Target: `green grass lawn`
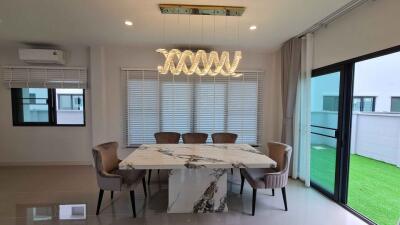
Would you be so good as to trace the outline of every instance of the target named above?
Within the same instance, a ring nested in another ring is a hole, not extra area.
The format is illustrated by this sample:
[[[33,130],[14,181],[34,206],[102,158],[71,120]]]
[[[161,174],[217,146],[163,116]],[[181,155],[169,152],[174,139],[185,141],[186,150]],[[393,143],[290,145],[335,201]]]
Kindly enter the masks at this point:
[[[380,225],[397,225],[400,218],[400,168],[386,163],[357,155],[352,155],[350,159],[350,173],[349,186],[348,205],[354,209]],[[311,179],[329,191],[333,192],[336,151],[332,148],[327,146],[313,146],[311,154]]]

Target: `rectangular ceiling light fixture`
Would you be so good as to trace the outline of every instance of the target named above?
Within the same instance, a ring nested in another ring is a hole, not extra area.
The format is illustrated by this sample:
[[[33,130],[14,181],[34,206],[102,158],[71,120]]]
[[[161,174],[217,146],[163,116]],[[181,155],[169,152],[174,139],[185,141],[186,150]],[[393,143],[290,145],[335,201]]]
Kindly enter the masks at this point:
[[[200,15],[205,15],[228,16],[242,16],[245,10],[245,7],[235,6],[228,6],[206,5],[196,5],[176,4],[159,4],[159,7],[162,14],[177,14]]]

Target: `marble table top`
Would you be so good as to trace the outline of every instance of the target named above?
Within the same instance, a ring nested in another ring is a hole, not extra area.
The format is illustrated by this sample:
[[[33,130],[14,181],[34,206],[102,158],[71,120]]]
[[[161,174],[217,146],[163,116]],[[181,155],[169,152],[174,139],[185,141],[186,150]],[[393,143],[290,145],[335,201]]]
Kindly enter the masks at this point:
[[[214,169],[219,168],[275,168],[277,163],[256,149],[246,144],[143,144],[122,161],[119,165],[119,169],[173,169],[196,168],[210,168]]]

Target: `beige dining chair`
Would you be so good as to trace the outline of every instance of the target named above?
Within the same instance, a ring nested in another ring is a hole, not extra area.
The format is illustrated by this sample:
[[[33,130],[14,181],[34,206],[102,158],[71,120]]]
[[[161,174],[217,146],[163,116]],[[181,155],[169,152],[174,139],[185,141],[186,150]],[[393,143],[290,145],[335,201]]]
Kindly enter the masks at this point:
[[[120,161],[117,156],[118,142],[110,142],[95,146],[92,150],[97,178],[97,182],[100,189],[98,199],[97,207],[96,211],[96,215],[99,215],[101,205],[104,191],[111,191],[111,199],[113,199],[113,191],[130,191],[130,195],[133,214],[134,217],[136,217],[135,199],[135,189],[138,184],[142,181],[145,197],[147,197],[145,178],[146,171],[133,169],[129,170],[122,170],[118,169],[118,165]]]
[[[182,135],[183,143],[186,144],[202,144],[206,143],[208,136],[208,134],[204,133],[186,133]]]
[[[288,182],[288,178],[289,166],[291,157],[292,147],[288,145],[282,143],[274,142],[268,142],[269,153],[269,157],[274,160],[277,164],[276,168],[271,168],[263,169],[265,168],[255,169],[241,169],[241,184],[240,195],[243,191],[244,180],[246,179],[248,183],[249,183],[253,190],[252,205],[252,214],[254,217],[255,211],[256,197],[257,193],[257,189],[272,189],[274,196],[274,188],[281,188],[285,209],[287,211],[286,187]]]
[[[155,139],[157,144],[178,144],[180,139],[180,133],[172,132],[159,132],[154,134]],[[148,171],[148,185],[150,184],[151,174],[152,170],[150,168]],[[157,171],[159,175],[160,170],[157,170]]]

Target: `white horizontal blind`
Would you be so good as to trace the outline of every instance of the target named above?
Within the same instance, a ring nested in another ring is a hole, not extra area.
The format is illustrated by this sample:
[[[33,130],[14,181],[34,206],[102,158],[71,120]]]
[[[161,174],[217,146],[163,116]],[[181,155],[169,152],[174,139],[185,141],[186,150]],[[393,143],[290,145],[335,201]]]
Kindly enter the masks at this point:
[[[3,82],[7,87],[12,88],[70,88],[87,89],[87,69],[79,67],[39,67],[17,66],[7,66],[2,68],[3,72]]]
[[[236,78],[231,78],[228,83],[228,113],[227,130],[231,131],[231,132],[240,134],[237,141],[241,143],[258,143],[262,127],[261,124],[262,119],[259,115],[262,109],[262,82],[259,82],[259,77],[258,73],[246,73],[244,76]]]
[[[126,71],[127,81],[127,145],[134,145],[142,143],[154,143],[154,134],[160,130],[159,103],[160,93],[158,77],[158,74],[153,71]]]
[[[168,76],[160,75],[160,105],[161,109],[160,113],[161,115],[160,122],[161,124],[160,131],[173,132],[178,132],[182,133],[191,132],[192,128],[192,115],[193,103],[192,99],[193,95],[193,90],[192,83],[189,76]]]
[[[228,78],[221,76],[212,77],[208,76],[200,77],[198,76],[195,83],[195,113],[194,119],[195,123],[194,130],[196,132],[209,133],[208,142],[212,142],[211,135],[212,133],[228,131],[227,122],[228,111],[227,108],[227,96]]]
[[[192,132],[202,132],[210,134],[207,142],[211,142],[211,134],[218,132],[230,132],[238,134],[237,143],[258,144],[262,133],[262,102],[263,84],[262,80],[264,75],[262,72],[244,72],[242,77],[236,78],[221,76],[212,77],[208,76],[185,76],[160,75],[154,70],[122,69],[127,79],[127,125],[126,134],[128,146],[135,146],[145,143],[155,143],[154,132],[177,132],[181,133]]]

